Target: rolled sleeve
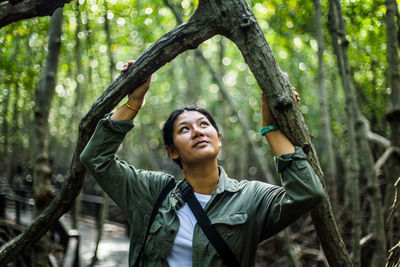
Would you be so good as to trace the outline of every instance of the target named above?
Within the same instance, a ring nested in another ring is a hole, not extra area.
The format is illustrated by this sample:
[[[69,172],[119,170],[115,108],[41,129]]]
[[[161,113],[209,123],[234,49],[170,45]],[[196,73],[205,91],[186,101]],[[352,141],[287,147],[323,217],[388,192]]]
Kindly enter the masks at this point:
[[[296,147],[295,153],[286,154],[276,157],[275,160],[277,171],[281,174],[282,190],[277,189],[274,193],[273,201],[271,201],[271,194],[268,198],[268,208],[265,219],[264,232],[264,239],[278,232],[283,229],[303,214],[309,211],[323,199],[324,195],[324,190],[318,177],[311,166],[306,159],[306,156],[300,147]]]

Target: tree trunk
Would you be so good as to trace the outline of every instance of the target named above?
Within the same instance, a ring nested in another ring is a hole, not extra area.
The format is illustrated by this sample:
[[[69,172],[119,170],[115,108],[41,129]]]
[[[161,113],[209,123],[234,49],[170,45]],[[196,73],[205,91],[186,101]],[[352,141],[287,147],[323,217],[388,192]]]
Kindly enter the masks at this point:
[[[3,144],[2,151],[2,159],[4,159],[1,164],[4,164],[4,170],[8,170],[3,174],[8,176],[8,182],[11,186],[14,182],[13,179],[15,172],[14,152],[13,148],[15,141],[16,136],[9,133],[14,133],[16,126],[18,122],[10,124],[7,119],[9,110],[10,101],[13,87],[15,86],[14,97],[14,102],[18,97],[19,91],[17,77],[13,76],[13,77],[8,83],[10,84],[9,88],[5,89],[2,94],[6,93],[5,94],[3,102],[2,131],[2,138],[1,143]],[[19,45],[19,38],[13,38],[13,44],[14,50],[8,62],[16,62],[18,56],[20,52]],[[15,104],[14,106],[14,114],[10,117],[14,117],[15,111]]]
[[[195,12],[190,19],[160,38],[143,53],[128,70],[117,78],[94,103],[81,122],[77,147],[75,151],[70,173],[62,189],[50,206],[38,217],[26,231],[17,237],[0,251],[0,264],[7,262],[23,248],[27,248],[39,239],[50,227],[69,207],[81,188],[85,171],[79,160],[79,156],[94,130],[98,122],[104,115],[112,110],[132,89],[141,85],[147,77],[172,60],[178,55],[189,49],[193,49],[206,40],[217,34],[221,34],[233,40],[240,50],[262,89],[267,96],[274,115],[277,119],[280,127],[293,143],[302,147],[307,155],[311,165],[322,180],[322,174],[314,148],[311,142],[310,134],[302,116],[297,106],[291,85],[276,63],[268,44],[249,7],[244,0],[227,0],[223,1],[209,0],[201,0]],[[329,200],[325,198],[321,204],[312,211],[313,220],[329,263],[333,266],[351,266],[350,259],[341,238],[331,211]]]
[[[78,36],[81,31],[81,20],[80,5],[77,0],[75,9],[76,11],[76,22],[77,24],[75,34],[75,60],[77,67],[77,72],[75,77],[77,81],[76,85],[75,100],[75,112],[73,112],[71,118],[73,122],[78,121],[82,116],[82,104],[84,100],[84,95],[82,91],[80,78],[77,78],[81,76],[79,75],[83,75],[82,59],[81,42]],[[74,206],[72,212],[72,226],[74,229],[78,229],[78,224],[79,216],[81,208],[81,195],[80,193],[74,202]]]
[[[345,92],[346,100],[347,127],[349,144],[350,166],[349,170],[351,182],[353,226],[354,231],[353,240],[353,246],[354,266],[361,266],[361,250],[360,246],[361,234],[360,201],[359,190],[359,178],[363,176],[366,180],[371,193],[370,198],[372,232],[375,241],[372,246],[372,266],[377,266],[385,260],[386,250],[386,238],[384,230],[384,224],[382,204],[382,197],[380,192],[379,183],[374,168],[373,158],[364,127],[363,118],[359,110],[357,102],[354,93],[354,89],[352,84],[347,52],[348,41],[345,37],[346,32],[340,4],[338,0],[329,0],[329,27],[332,38],[333,47],[337,58],[337,62],[342,80],[342,85]]]
[[[16,178],[21,179],[21,177],[14,177],[17,173],[18,166],[20,163],[21,158],[19,157],[18,144],[19,144],[18,139],[20,134],[19,127],[19,116],[18,101],[20,98],[20,89],[18,83],[18,75],[17,75],[15,84],[15,88],[14,95],[15,93],[13,104],[13,118],[14,122],[11,128],[11,133],[15,133],[11,136],[10,143],[11,153],[9,169],[10,167],[10,178],[12,182],[12,185],[18,185],[16,184],[22,185],[21,180],[16,181]],[[23,175],[19,172],[19,176]],[[18,47],[18,42],[16,43],[17,47]],[[18,191],[17,194],[21,194]]]
[[[109,207],[109,197],[102,188],[102,193],[104,202],[101,206],[99,217],[97,236],[95,249],[90,266],[94,266],[97,260],[97,255],[100,242],[102,237],[104,226],[105,221],[107,218]],[[104,25],[104,29],[106,36],[107,48],[107,52],[109,59],[109,67],[110,83],[112,83],[114,75],[114,69],[115,67],[113,54],[111,50],[112,44],[110,29],[109,20],[107,17],[108,9],[107,3],[104,1],[105,9],[104,19],[105,19]]]
[[[97,228],[98,228],[97,233],[96,243],[94,253],[91,262],[90,267],[95,266],[96,263],[98,259],[97,256],[99,245],[100,244],[104,228],[104,224],[106,219],[107,219],[109,208],[109,204],[110,200],[108,195],[106,194],[104,190],[102,190],[103,202],[101,206]]]
[[[314,0],[315,10],[316,37],[318,45],[318,72],[317,77],[320,96],[319,102],[320,106],[320,117],[321,131],[320,136],[321,142],[324,146],[321,157],[321,164],[324,170],[324,175],[332,206],[334,213],[337,213],[337,183],[336,176],[337,178],[336,160],[334,148],[334,137],[331,128],[331,120],[329,112],[329,102],[328,104],[324,78],[324,66],[323,57],[325,46],[323,35],[323,28],[321,20],[321,5],[320,0]]]
[[[396,25],[396,18],[399,20],[399,16],[396,0],[385,0],[386,11],[386,15],[385,19],[386,25],[387,55],[388,62],[389,86],[391,90],[391,104],[390,111],[388,112],[386,117],[389,122],[391,130],[391,145],[400,148],[400,80],[399,57],[398,53],[399,45],[399,22],[398,20]],[[392,186],[400,176],[400,153],[395,153],[390,162],[390,170],[388,182],[389,186],[388,195],[392,196],[395,194]],[[390,221],[389,229],[393,229],[392,221]],[[393,246],[393,242],[389,242],[389,246]],[[397,213],[397,217],[399,217],[400,213]],[[388,238],[392,239],[392,237],[388,235]],[[388,201],[389,204],[393,201]],[[392,200],[392,197],[388,198]]]
[[[34,167],[34,182],[35,218],[39,215],[53,199],[53,191],[50,184],[51,170],[49,162],[49,153],[48,149],[49,139],[49,130],[48,119],[51,101],[54,93],[56,80],[58,61],[61,43],[62,23],[63,18],[62,9],[58,9],[51,18],[49,36],[48,53],[45,67],[43,77],[38,85],[35,98],[34,139],[35,162]],[[34,246],[32,256],[33,266],[48,266],[49,242],[47,235]]]
[[[391,109],[387,115],[387,117],[390,123],[391,131],[391,137],[392,145],[400,148],[400,78],[399,61],[399,57],[398,52],[399,46],[397,38],[397,31],[400,29],[397,29],[395,19],[395,12],[397,9],[397,4],[395,0],[386,0],[385,3],[387,11],[386,15],[387,47],[387,51],[389,80],[389,84],[391,91]]]
[[[11,93],[9,89],[5,89],[8,91],[4,97],[3,102],[2,114],[4,114],[2,120],[2,137],[1,141],[2,145],[1,151],[3,160],[5,161],[0,164],[4,165],[5,169],[9,168],[9,151],[8,153],[9,144],[8,137],[9,137],[8,133],[9,131],[8,129],[9,127],[7,119],[8,108],[10,100],[10,93]],[[11,184],[12,181],[7,181]],[[3,93],[4,95],[4,90]]]

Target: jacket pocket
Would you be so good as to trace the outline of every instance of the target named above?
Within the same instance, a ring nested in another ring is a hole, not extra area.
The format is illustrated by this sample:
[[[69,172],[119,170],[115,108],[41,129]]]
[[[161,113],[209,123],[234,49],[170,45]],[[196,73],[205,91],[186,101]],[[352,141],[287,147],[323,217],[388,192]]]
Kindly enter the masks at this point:
[[[247,220],[247,213],[243,212],[239,212],[241,213],[235,213],[216,218],[212,220],[212,224],[214,225],[219,224],[232,225],[230,226],[244,224]]]
[[[222,238],[237,257],[238,260],[242,250],[243,241],[242,241],[244,232],[244,227],[246,227],[246,223],[248,218],[247,212],[237,212],[229,214],[210,220]]]
[[[145,246],[144,253],[145,257],[151,260],[155,260],[158,257],[157,252],[156,246],[158,245],[157,242],[156,238],[160,231],[163,225],[162,221],[155,219],[150,228],[148,237],[146,241]]]

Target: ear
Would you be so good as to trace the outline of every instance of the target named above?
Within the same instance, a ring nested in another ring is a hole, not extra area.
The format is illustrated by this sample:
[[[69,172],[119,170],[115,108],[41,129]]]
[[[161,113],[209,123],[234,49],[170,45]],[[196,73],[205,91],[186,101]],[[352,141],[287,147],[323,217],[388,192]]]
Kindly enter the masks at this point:
[[[219,147],[223,146],[222,145],[222,136],[220,132],[217,132],[219,141]]]
[[[169,157],[174,160],[178,159],[179,157],[179,155],[174,147],[166,146],[165,148],[167,152],[168,156]]]

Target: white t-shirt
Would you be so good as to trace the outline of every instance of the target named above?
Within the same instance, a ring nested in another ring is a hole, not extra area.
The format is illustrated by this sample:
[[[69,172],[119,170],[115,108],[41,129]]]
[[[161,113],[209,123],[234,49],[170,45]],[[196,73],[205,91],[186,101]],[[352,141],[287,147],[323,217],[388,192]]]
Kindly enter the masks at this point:
[[[192,244],[194,228],[197,222],[197,221],[193,213],[186,202],[183,207],[176,212],[180,221],[180,226],[176,236],[170,253],[167,259],[169,266],[174,267],[192,267]],[[211,195],[206,195],[195,193],[194,194],[199,202],[203,209],[211,198]]]

